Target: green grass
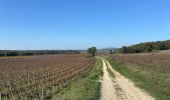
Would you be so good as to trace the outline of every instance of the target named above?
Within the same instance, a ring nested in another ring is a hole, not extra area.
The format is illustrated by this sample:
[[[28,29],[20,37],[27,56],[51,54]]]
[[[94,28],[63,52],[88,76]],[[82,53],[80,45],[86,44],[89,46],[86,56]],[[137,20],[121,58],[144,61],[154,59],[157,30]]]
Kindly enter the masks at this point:
[[[112,78],[116,77],[115,76],[113,72],[110,68],[107,67],[107,70]]]
[[[70,85],[61,92],[55,95],[54,99],[58,98],[56,99],[63,100],[99,100],[100,98],[100,88],[101,84],[100,79],[101,78],[103,74],[102,67],[102,63],[100,59],[96,58],[96,63],[95,65],[90,72],[76,81],[71,83],[71,85]]]
[[[107,67],[107,71],[108,71],[110,76],[113,78],[115,78],[115,75],[113,71],[109,68],[107,63],[106,62]]]
[[[108,62],[109,61],[113,68],[119,72],[127,78],[133,81],[136,85],[137,86],[143,89],[158,100],[170,100],[170,83],[165,82],[158,77],[159,75],[159,73],[156,74],[152,77],[146,76],[148,75],[141,74],[137,71],[135,71],[129,68],[125,65],[112,60],[113,59],[107,58]]]

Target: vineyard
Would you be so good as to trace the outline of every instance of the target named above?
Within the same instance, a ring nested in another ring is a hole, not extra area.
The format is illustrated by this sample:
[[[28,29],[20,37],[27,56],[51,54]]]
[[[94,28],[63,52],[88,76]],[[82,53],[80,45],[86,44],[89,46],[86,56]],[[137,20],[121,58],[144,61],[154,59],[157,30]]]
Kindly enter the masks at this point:
[[[68,85],[70,81],[74,80],[75,79],[89,71],[91,69],[95,62],[95,60],[91,58],[87,58],[85,55],[73,54],[68,55],[48,55],[38,56],[22,57],[8,58],[0,59],[0,91],[2,94],[4,98],[20,100],[23,99],[35,99],[33,98],[39,99],[50,98],[51,96],[62,88]]]

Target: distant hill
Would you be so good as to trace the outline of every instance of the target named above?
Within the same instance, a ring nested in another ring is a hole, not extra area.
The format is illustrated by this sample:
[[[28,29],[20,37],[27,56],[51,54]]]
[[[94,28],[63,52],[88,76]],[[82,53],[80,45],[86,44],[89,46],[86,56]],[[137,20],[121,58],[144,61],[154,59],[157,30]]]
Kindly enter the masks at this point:
[[[119,49],[117,48],[104,48],[100,49],[97,49],[97,53],[107,53],[107,54],[115,51]],[[87,50],[77,50],[81,53],[87,53]]]
[[[138,53],[149,52],[162,50],[166,50],[170,49],[170,40],[165,40],[167,41],[160,41],[150,42],[142,43],[134,45],[128,46],[124,46],[118,50],[120,53]]]
[[[117,50],[119,49],[117,48],[105,48],[97,50],[98,53],[112,53]]]

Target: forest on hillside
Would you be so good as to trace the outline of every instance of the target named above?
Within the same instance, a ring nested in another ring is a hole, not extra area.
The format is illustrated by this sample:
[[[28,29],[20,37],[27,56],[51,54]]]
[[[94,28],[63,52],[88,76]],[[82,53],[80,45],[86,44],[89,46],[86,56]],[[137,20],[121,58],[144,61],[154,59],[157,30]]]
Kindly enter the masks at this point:
[[[130,46],[124,46],[117,51],[120,53],[137,53],[150,52],[160,50],[166,50],[170,49],[170,40],[165,40],[167,41],[162,41],[150,42],[142,43]]]

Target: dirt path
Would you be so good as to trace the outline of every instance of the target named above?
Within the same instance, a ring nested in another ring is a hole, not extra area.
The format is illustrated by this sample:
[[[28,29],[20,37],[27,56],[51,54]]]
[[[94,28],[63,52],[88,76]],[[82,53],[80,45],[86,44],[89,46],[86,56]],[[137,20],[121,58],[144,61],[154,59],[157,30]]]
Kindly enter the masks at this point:
[[[103,73],[104,73],[102,82],[101,91],[101,100],[116,100],[116,96],[115,89],[114,89],[112,80],[109,76],[109,74],[107,70],[106,64],[104,60],[102,60],[103,66]]]
[[[147,94],[147,93],[140,89],[134,86],[133,82],[131,82],[131,81],[127,79],[118,72],[114,70],[107,60],[102,58],[101,58],[103,62],[104,72],[103,80],[102,83],[101,100],[153,100],[155,99]],[[115,74],[115,78],[113,79],[109,77],[109,74],[106,69],[107,67],[111,69],[114,73]],[[108,93],[108,92],[112,92],[113,93]],[[109,82],[111,81],[112,83]],[[112,84],[112,88],[111,86]]]

